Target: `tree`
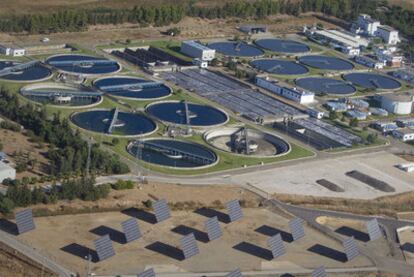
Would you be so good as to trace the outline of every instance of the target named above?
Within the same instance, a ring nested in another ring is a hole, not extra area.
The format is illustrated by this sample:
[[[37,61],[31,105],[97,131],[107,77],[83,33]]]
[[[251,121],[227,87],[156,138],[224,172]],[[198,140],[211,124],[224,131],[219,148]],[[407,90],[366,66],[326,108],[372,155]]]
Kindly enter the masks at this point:
[[[349,125],[352,127],[358,127],[359,123],[359,120],[356,118],[352,118],[350,121]]]
[[[337,112],[332,110],[332,111],[329,112],[329,119],[332,120],[336,120],[338,118],[338,114]]]

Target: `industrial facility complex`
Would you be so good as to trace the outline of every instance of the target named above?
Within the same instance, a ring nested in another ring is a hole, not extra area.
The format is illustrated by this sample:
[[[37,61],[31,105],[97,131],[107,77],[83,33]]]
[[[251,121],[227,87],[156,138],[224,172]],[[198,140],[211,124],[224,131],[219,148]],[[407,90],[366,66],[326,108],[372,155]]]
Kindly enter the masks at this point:
[[[0,44],[0,80],[1,84],[0,119],[0,247],[11,248],[10,253],[23,253],[27,265],[41,268],[41,276],[140,276],[216,276],[220,277],[263,276],[389,276],[410,276],[414,270],[412,195],[414,191],[414,69],[400,32],[366,14],[360,14],[354,22],[341,22],[313,15],[314,24],[303,27],[305,20],[296,28],[298,32],[276,33],[277,28],[234,20],[232,30],[205,37],[190,31],[173,20],[169,29],[156,25],[138,27],[157,34],[147,39],[145,34],[124,41],[108,39],[106,44],[51,44],[48,37],[35,45]],[[152,10],[135,8],[136,16],[149,17]],[[207,15],[194,24],[214,24]],[[36,276],[27,270],[21,276]],[[154,17],[160,17],[161,10],[154,11]]]

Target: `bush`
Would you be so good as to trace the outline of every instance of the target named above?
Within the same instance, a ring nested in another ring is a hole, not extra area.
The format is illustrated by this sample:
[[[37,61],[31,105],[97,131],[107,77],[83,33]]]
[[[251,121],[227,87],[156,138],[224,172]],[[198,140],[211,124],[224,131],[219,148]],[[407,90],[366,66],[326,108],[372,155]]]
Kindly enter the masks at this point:
[[[133,189],[134,187],[134,182],[130,180],[125,181],[123,180],[118,180],[115,184],[111,184],[111,188],[115,190],[120,190]]]
[[[0,200],[0,213],[4,214],[8,214],[12,212],[14,208],[14,202],[10,199],[6,197],[2,197]]]

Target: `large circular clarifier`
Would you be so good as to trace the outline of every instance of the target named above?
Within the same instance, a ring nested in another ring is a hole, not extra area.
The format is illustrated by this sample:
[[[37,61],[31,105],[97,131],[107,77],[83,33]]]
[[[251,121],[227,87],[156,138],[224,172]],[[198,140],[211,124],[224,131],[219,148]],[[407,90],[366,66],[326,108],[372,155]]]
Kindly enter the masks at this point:
[[[17,62],[13,61],[0,61],[0,79],[11,81],[20,82],[30,82],[42,80],[47,78],[51,76],[51,71],[47,68],[39,63],[35,63],[31,64],[30,62],[24,63]]]
[[[401,83],[389,77],[382,75],[374,73],[351,73],[343,76],[344,80],[348,81],[355,85],[368,89],[397,89],[401,87]]]
[[[94,110],[76,113],[71,118],[72,122],[79,127],[89,131],[111,135],[122,136],[140,136],[147,135],[156,130],[156,124],[144,115],[118,111],[114,110]]]
[[[246,155],[256,157],[273,157],[287,154],[290,150],[290,145],[282,139],[276,136],[253,129],[235,127],[233,128],[225,128],[215,129],[205,133],[204,138],[207,143],[223,151],[230,152],[230,153]]]
[[[209,106],[191,103],[180,102],[176,101],[167,101],[165,102],[159,102],[151,104],[147,107],[147,113],[161,121],[170,123],[175,124],[186,125],[188,119],[190,126],[201,127],[206,127],[220,125],[226,123],[228,120],[228,116],[223,112],[215,108]]]
[[[303,89],[311,91],[315,93],[319,93],[335,95],[349,95],[355,93],[356,90],[354,86],[348,84],[340,80],[328,78],[308,77],[310,78],[300,78],[295,81],[296,85],[303,88]]]
[[[21,89],[20,93],[29,100],[43,104],[47,104],[54,105],[62,107],[81,107],[93,105],[98,104],[102,101],[101,93],[92,91],[85,90],[70,86],[61,84],[51,83],[40,83],[26,86]]]
[[[218,52],[226,56],[245,57],[250,57],[261,56],[265,53],[262,50],[254,46],[247,44],[243,42],[217,42],[208,44],[208,48],[214,49]]]
[[[218,163],[218,158],[216,154],[205,146],[191,142],[169,139],[147,139],[130,143],[128,147],[128,152],[135,157],[148,163],[180,169],[186,169],[184,168],[192,169],[208,167]]]
[[[116,72],[120,70],[120,65],[115,61],[104,58],[102,58],[84,55],[76,55],[70,54],[66,55],[58,55],[50,57],[45,62],[61,71],[73,73],[90,75],[107,74]]]
[[[171,92],[170,88],[158,82],[142,79],[134,77],[120,76],[111,77],[103,78],[99,79],[94,82],[94,86],[100,90],[113,96],[133,99],[140,100],[147,100],[163,98],[169,96]]]
[[[255,44],[264,49],[280,53],[289,53],[293,54],[298,53],[303,53],[308,52],[311,50],[310,49],[306,44],[291,40],[279,39],[258,39],[260,40],[256,40]]]
[[[336,70],[338,71],[351,70],[354,68],[353,64],[345,60],[339,58],[327,56],[317,55],[309,55],[307,56],[303,56],[298,58],[298,59],[301,63],[306,65],[312,67],[324,70]]]
[[[252,66],[260,70],[265,71],[272,74],[289,75],[297,75],[306,74],[309,70],[304,66],[292,61],[281,60],[275,59],[258,59],[260,60],[255,60],[250,63]]]

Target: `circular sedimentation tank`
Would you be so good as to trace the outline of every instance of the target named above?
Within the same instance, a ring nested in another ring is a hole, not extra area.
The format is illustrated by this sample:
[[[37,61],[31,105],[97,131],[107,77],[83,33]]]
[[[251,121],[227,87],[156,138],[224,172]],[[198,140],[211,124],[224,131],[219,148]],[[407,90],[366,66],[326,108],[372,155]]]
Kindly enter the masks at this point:
[[[264,49],[275,52],[282,53],[290,54],[305,53],[310,51],[310,49],[306,44],[292,40],[280,39],[273,38],[271,39],[260,39],[255,41],[255,44]]]
[[[187,103],[183,101],[164,101],[153,103],[148,105],[146,109],[147,113],[152,116],[163,122],[166,122],[171,124],[186,125],[187,123],[187,115],[188,113],[189,121],[190,125],[196,127],[210,127],[224,124],[228,121],[228,117],[226,113],[216,108],[210,106],[197,104],[193,103]]]
[[[203,145],[191,142],[172,139],[164,139],[160,138],[158,139],[148,139],[131,142],[128,146],[128,152],[133,156],[148,163],[154,164],[159,166],[170,167],[178,169],[197,169],[209,167],[218,163],[218,156],[211,150]]]
[[[275,59],[257,59],[259,60],[255,60],[250,63],[251,65],[259,70],[261,70],[271,74],[288,75],[300,75],[308,73],[308,69],[304,66],[295,62],[291,61]]]
[[[107,77],[99,79],[94,82],[94,86],[99,90],[105,93],[109,94],[113,96],[135,100],[150,100],[159,99],[167,97],[171,94],[171,89],[165,85],[159,82],[147,80],[139,78],[126,76],[116,76],[112,77]]]
[[[154,132],[157,127],[153,121],[147,117],[141,114],[131,113],[119,111],[115,117],[116,109],[112,110],[93,110],[76,113],[71,116],[71,121],[77,126],[83,129],[94,132],[116,136],[127,136],[131,137],[148,135]]]
[[[317,55],[310,55],[306,56],[303,56],[298,58],[299,62],[308,66],[319,69],[326,70],[333,70],[340,71],[351,70],[355,67],[354,66],[351,62],[346,61],[346,60],[334,57],[329,56]]]
[[[61,107],[76,108],[84,108],[87,106],[93,106],[98,104],[102,102],[102,98],[101,94],[93,91],[89,91],[80,89],[75,87],[53,83],[38,83],[40,84],[29,85],[22,88],[20,92],[24,97],[32,101],[43,104],[48,104],[57,106]]]
[[[244,42],[215,42],[213,43],[208,44],[208,48],[214,49],[218,52],[226,56],[243,57],[254,57],[261,56],[265,53],[262,50],[252,45],[250,45]]]
[[[302,78],[295,80],[296,85],[312,92],[317,93],[327,94],[334,95],[350,95],[356,92],[356,88],[353,86],[343,81],[329,78],[311,77],[307,78]]]
[[[121,67],[117,62],[109,59],[85,55],[66,54],[64,55],[57,55],[49,57],[46,61],[47,64],[54,67],[60,71],[64,72],[80,74],[91,75],[96,75],[114,73],[120,71]]]
[[[401,87],[401,83],[398,81],[390,77],[379,74],[373,73],[351,73],[343,76],[343,79],[357,86],[362,87],[366,89],[387,89],[392,90],[397,89]]]
[[[204,140],[209,144],[216,148],[230,153],[256,157],[273,157],[285,155],[289,153],[291,148],[288,142],[277,136],[267,133],[252,129],[246,129],[243,127],[231,127],[229,128],[222,128],[209,131],[204,134]],[[247,142],[245,141],[247,136]]]
[[[33,64],[33,65],[26,68],[19,69],[18,66],[24,64],[24,63],[12,61],[0,61],[0,72],[2,72],[0,79],[16,82],[30,82],[39,81],[47,79],[51,77],[52,73],[48,68],[38,63]]]

